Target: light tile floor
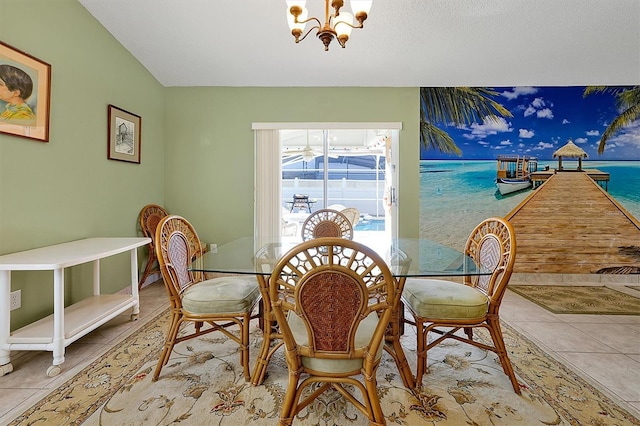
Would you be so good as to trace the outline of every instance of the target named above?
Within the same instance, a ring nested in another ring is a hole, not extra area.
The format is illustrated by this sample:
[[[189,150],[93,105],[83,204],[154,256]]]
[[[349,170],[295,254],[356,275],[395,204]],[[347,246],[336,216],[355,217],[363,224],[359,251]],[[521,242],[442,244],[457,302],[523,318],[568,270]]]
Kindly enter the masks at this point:
[[[65,349],[65,360],[62,366],[62,373],[54,378],[47,377],[46,370],[52,363],[52,353],[43,351],[16,351],[11,353],[11,361],[14,371],[7,375],[0,377],[0,425],[6,425],[29,408],[35,403],[57,388],[127,336],[134,332],[169,306],[165,288],[161,280],[143,288],[140,293],[140,312],[138,321],[131,321],[129,313],[120,315],[72,344]]]
[[[507,291],[501,309],[501,317],[544,349],[552,356],[562,362],[640,419],[640,316],[598,315],[555,315],[514,293]],[[164,287],[160,281],[143,288],[141,292],[141,312],[139,320],[134,322],[129,321],[129,315],[120,316],[69,346],[66,350],[63,372],[55,378],[48,378],[45,373],[52,360],[50,352],[13,352],[11,356],[14,372],[0,378],[0,425],[5,425],[36,402],[58,387],[118,342],[142,326],[168,306]],[[640,296],[640,291],[621,286],[622,290]]]
[[[500,313],[501,318],[530,339],[549,354],[568,367],[640,419],[640,315],[594,315],[554,314],[514,293],[507,290],[503,300]],[[618,290],[640,297],[640,291],[632,289],[623,284],[606,284],[614,287]],[[557,281],[548,284],[558,285]]]

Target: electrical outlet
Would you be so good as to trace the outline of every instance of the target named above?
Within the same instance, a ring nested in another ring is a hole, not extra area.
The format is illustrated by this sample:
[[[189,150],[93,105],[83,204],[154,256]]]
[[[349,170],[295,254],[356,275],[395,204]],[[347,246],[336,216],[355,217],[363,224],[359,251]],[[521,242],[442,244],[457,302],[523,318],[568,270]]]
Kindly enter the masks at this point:
[[[21,307],[21,290],[17,290],[10,293],[10,309],[11,311],[17,309]]]

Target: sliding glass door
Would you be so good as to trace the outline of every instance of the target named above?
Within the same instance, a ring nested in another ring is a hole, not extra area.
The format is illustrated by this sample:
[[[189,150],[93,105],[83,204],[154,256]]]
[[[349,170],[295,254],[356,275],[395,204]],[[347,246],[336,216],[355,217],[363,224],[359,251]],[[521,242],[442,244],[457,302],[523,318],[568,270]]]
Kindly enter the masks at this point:
[[[354,221],[357,232],[383,232],[392,233],[392,223],[388,221],[393,179],[387,165],[391,145],[392,133],[390,129],[286,129],[280,131],[280,141],[282,153],[282,183],[281,192],[284,204],[283,215],[284,222],[283,233],[292,235],[296,229],[296,224],[300,225],[311,211],[322,208],[329,208],[341,211],[349,208],[351,213],[355,212]]]
[[[401,123],[253,123],[252,127],[255,132],[255,192],[254,236],[262,237],[281,235],[299,236],[302,223],[310,212],[322,208],[346,209],[357,210],[356,234],[367,232],[388,238],[397,236],[397,204],[396,185],[399,168],[397,156]]]

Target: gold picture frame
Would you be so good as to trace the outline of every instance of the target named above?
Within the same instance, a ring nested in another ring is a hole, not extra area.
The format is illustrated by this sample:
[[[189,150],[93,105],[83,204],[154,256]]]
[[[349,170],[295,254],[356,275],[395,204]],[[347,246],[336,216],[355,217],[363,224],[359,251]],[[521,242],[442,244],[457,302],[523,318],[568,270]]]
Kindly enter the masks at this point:
[[[1,41],[0,42],[0,95],[4,96],[0,100],[0,133],[31,139],[43,142],[49,142],[50,103],[51,85],[51,65]]]
[[[108,105],[108,159],[113,160],[129,162],[140,164],[141,160],[141,125],[142,119],[140,116],[124,110],[113,105]]]

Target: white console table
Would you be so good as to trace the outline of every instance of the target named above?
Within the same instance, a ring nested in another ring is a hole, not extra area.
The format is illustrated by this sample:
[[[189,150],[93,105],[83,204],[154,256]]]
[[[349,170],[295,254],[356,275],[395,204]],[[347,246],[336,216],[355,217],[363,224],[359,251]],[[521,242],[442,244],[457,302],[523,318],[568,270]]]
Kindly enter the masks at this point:
[[[53,365],[48,368],[46,373],[50,378],[57,375],[62,371],[60,366],[64,361],[65,347],[128,309],[132,307],[132,321],[138,318],[139,310],[137,248],[146,245],[150,242],[150,238],[90,238],[61,244],[0,256],[0,377],[14,370],[10,362],[10,350],[44,350],[53,352]],[[53,314],[10,333],[10,309],[11,271],[53,270]],[[131,294],[100,294],[100,259],[112,256],[130,250],[131,264]],[[93,261],[93,295],[65,308],[64,303],[64,269],[73,266]]]

